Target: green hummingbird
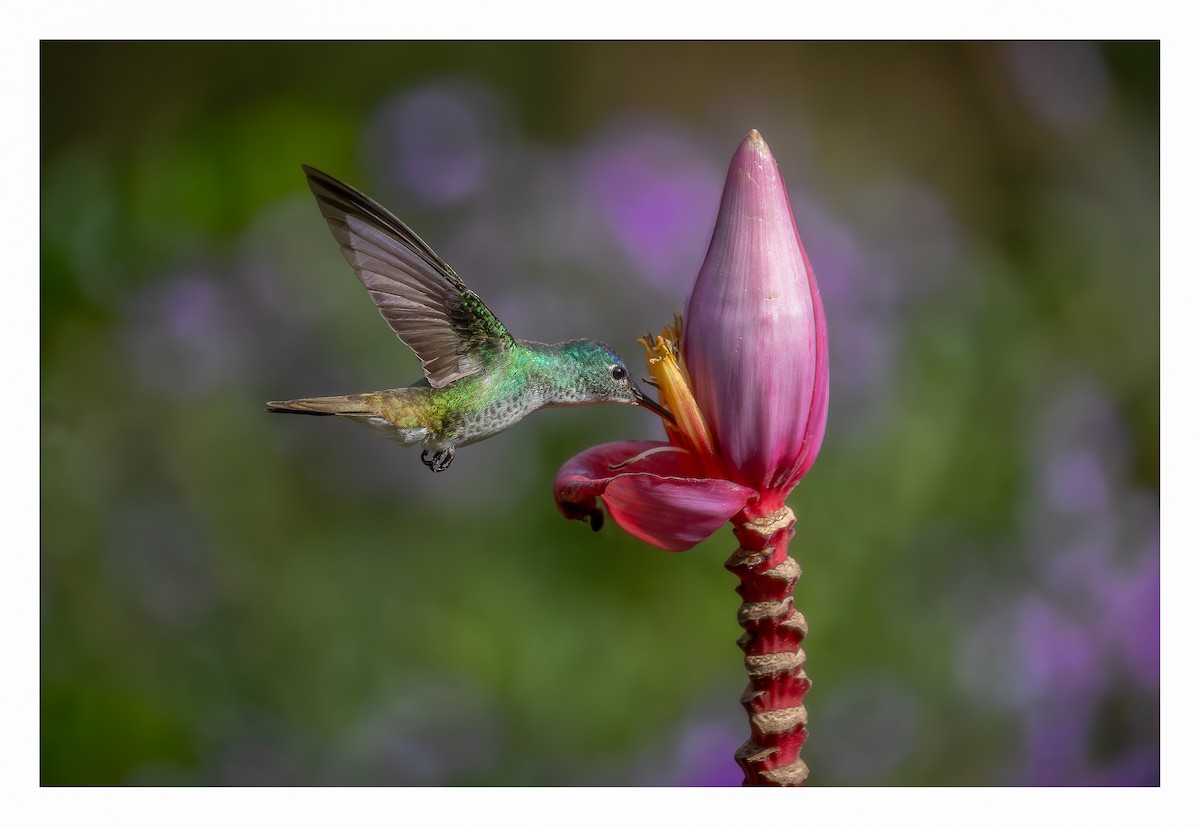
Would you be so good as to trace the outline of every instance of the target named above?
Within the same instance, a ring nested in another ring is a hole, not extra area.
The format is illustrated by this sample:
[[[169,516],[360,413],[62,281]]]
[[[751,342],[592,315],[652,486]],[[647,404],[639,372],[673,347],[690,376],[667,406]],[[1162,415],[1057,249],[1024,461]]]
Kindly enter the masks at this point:
[[[551,345],[513,338],[502,323],[439,255],[393,214],[360,191],[312,167],[302,166],[320,209],[343,254],[392,330],[421,360],[425,377],[407,387],[346,395],[267,402],[267,411],[339,417],[363,424],[405,446],[422,445],[421,461],[435,473],[448,468],[458,448],[500,433],[534,411],[547,407],[616,403],[641,405],[672,421],[671,414],[640,391],[625,363],[609,346],[595,340],[579,339]]]

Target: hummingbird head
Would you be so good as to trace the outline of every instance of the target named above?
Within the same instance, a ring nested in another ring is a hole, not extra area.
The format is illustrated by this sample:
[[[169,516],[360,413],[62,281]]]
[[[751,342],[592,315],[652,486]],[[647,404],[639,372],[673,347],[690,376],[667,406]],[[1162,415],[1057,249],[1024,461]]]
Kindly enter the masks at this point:
[[[673,423],[674,419],[670,412],[651,399],[639,388],[625,362],[606,344],[592,340],[576,340],[562,344],[562,349],[580,365],[577,374],[583,395],[588,403],[611,402],[633,404],[646,408]]]

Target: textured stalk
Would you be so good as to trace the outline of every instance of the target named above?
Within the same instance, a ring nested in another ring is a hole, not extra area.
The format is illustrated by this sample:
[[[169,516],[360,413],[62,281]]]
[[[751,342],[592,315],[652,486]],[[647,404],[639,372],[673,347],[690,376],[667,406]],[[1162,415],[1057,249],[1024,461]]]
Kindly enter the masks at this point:
[[[737,619],[745,631],[737,643],[745,653],[744,662],[750,681],[741,699],[749,718],[751,737],[736,751],[735,758],[745,775],[742,786],[800,786],[808,778],[809,770],[798,754],[807,737],[807,714],[802,700],[812,684],[803,669],[805,658],[801,645],[808,632],[806,622],[793,606],[793,589],[801,573],[799,565],[787,554],[787,545],[794,533],[795,515],[786,505],[777,512],[757,517],[745,510],[735,518],[735,534],[741,546],[724,565],[742,581],[736,590],[743,600]]]

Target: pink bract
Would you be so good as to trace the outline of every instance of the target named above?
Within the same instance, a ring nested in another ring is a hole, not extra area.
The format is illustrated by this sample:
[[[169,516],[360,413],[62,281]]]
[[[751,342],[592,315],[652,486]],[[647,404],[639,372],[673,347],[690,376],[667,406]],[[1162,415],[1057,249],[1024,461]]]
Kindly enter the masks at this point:
[[[730,166],[712,240],[686,308],[682,350],[697,401],[713,433],[718,451],[734,479],[780,502],[814,463],[823,438],[827,414],[829,371],[826,321],[815,278],[794,223],[786,187],[772,154],[757,131],[750,132],[736,152]]]

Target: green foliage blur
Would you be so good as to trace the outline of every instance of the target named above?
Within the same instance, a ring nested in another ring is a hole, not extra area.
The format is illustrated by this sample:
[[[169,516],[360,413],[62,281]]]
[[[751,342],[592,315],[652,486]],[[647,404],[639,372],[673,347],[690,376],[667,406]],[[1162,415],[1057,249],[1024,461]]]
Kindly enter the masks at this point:
[[[402,386],[419,377],[419,363],[391,334],[339,254],[299,171],[305,162],[354,184],[392,209],[448,260],[518,337],[547,341],[594,336],[637,362],[636,338],[679,312],[707,247],[728,159],[750,128],[760,129],[781,167],[829,315],[832,381],[828,431],[819,461],[789,500],[798,517],[796,606],[807,616],[811,785],[1158,784],[1159,203],[1157,43],[43,43],[41,55],[41,776],[43,785],[183,784],[612,785],[738,784],[732,753],[746,736],[734,579],[721,565],[737,544],[727,529],[686,554],[648,548],[609,523],[597,534],[557,514],[550,485],[564,460],[596,442],[661,435],[645,411],[613,407],[540,412],[496,439],[463,449],[448,472],[433,476],[410,451],[336,420],[267,416],[265,401]]]

